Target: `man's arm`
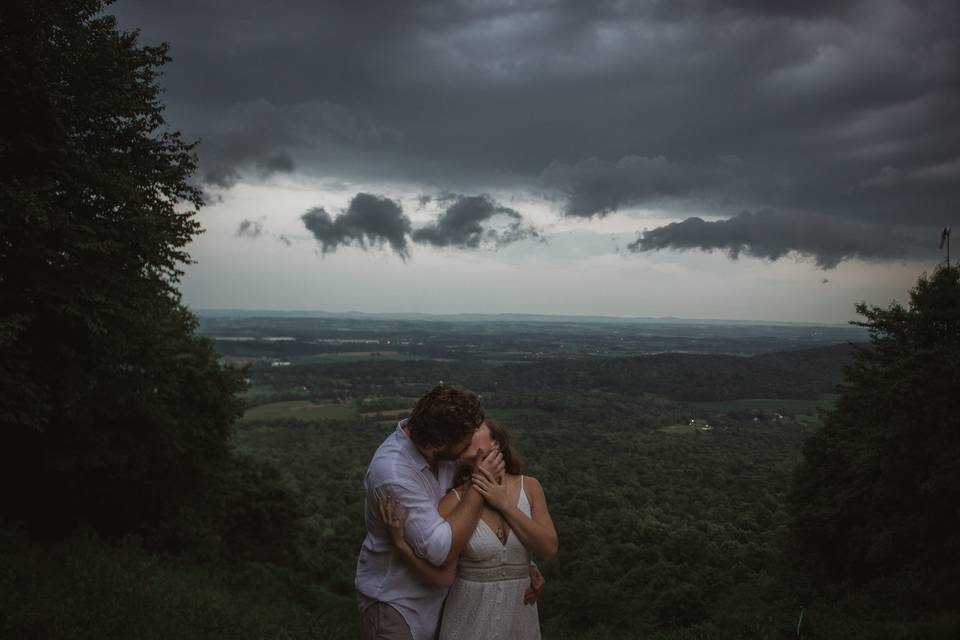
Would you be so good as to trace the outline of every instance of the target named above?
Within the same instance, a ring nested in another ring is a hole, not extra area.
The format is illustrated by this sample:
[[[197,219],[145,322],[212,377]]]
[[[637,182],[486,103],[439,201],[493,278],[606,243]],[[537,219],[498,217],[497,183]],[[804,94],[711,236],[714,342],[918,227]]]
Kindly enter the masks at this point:
[[[405,538],[416,555],[424,559],[434,566],[440,566],[445,563],[451,545],[451,527],[438,512],[435,498],[420,484],[409,479],[404,479],[397,482],[381,485],[368,497],[370,512],[376,519],[384,534],[388,533],[388,527],[382,520],[379,511],[378,498],[394,498],[408,515],[405,522]]]
[[[388,528],[393,545],[404,562],[421,582],[434,587],[448,587],[454,583],[456,571],[456,563],[450,562],[440,567],[436,567],[417,555],[404,538],[404,527],[408,514],[395,498],[380,498],[379,505],[381,518]]]

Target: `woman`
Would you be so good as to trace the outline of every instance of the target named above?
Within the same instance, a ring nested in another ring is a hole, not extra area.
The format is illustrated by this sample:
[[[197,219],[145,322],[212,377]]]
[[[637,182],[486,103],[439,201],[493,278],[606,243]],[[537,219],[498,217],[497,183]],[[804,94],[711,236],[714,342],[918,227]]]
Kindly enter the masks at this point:
[[[441,640],[452,639],[477,640],[490,638],[532,640],[541,638],[536,603],[524,603],[524,594],[530,584],[529,567],[532,555],[545,559],[552,559],[557,553],[558,541],[541,485],[535,478],[521,475],[521,463],[504,428],[497,422],[488,419],[479,427],[467,456],[499,446],[505,462],[505,475],[499,479],[477,471],[471,477],[469,467],[459,474],[459,482],[439,503],[438,510],[445,517],[458,508],[462,494],[470,485],[484,497],[485,502],[478,525],[457,563],[451,562],[443,567],[435,567],[414,554],[404,539],[403,528],[406,515],[395,501],[383,498],[380,503],[381,515],[391,531],[391,537],[401,556],[419,577],[430,584],[452,587],[444,607],[439,636]]]

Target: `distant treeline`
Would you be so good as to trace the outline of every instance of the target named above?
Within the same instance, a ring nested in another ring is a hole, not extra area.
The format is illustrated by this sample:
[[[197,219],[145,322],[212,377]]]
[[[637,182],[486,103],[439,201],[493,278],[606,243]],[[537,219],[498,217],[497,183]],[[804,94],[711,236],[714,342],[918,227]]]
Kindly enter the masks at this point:
[[[241,318],[200,318],[200,334],[222,338],[217,345],[224,354],[246,357],[275,357],[304,356],[365,349],[388,349],[419,357],[453,359],[468,362],[480,360],[529,361],[576,356],[633,356],[666,352],[749,354],[777,352],[867,340],[866,332],[855,327],[839,326],[701,324],[687,323],[628,323],[606,324],[539,322],[459,322],[432,320],[414,321],[353,320],[314,318],[245,317]]]
[[[257,381],[277,388],[306,387],[320,394],[352,393],[409,396],[412,389],[443,380],[455,380],[480,391],[494,392],[498,389],[586,392],[593,391],[621,394],[650,393],[685,401],[713,401],[746,398],[812,398],[833,392],[843,376],[843,370],[850,360],[851,345],[834,346],[749,356],[706,354],[668,353],[634,357],[557,359],[528,364],[510,364],[494,367],[462,362],[411,361],[402,363],[383,361],[298,366],[256,370]]]

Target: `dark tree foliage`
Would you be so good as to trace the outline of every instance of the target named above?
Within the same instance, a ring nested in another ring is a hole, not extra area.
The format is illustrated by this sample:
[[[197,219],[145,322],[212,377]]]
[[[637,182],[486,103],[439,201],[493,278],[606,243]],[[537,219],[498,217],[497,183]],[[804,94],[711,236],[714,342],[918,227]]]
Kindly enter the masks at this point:
[[[138,46],[136,33],[120,31],[100,0],[35,1],[11,0],[0,7],[0,82],[6,114],[0,120],[0,403],[0,513],[39,531],[56,534],[85,518],[106,532],[130,531],[175,513],[219,465],[229,461],[229,429],[239,410],[234,395],[243,386],[239,372],[222,368],[210,342],[194,337],[195,319],[181,304],[176,286],[188,256],[184,246],[201,230],[193,215],[202,204],[201,192],[187,180],[196,167],[191,148],[176,132],[165,131],[157,76],[167,59],[166,48]]]
[[[792,496],[794,527],[804,562],[817,576],[858,585],[885,578],[920,606],[954,605],[960,601],[960,406],[960,269],[940,266],[929,276],[922,276],[911,293],[908,308],[895,304],[886,309],[859,304],[857,309],[871,333],[872,345],[856,349],[854,363],[849,367],[834,410],[825,415],[825,425],[805,446],[805,459],[797,473]]]

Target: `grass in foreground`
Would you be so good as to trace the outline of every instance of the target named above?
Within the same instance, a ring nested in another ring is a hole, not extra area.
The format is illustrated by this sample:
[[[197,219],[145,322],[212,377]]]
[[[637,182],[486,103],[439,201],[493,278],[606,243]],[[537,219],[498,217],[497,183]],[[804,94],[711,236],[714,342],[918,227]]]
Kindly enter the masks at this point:
[[[0,638],[98,639],[111,638],[162,640],[170,638],[258,640],[262,639],[307,638],[339,639],[357,636],[355,608],[351,599],[333,594],[308,580],[298,579],[280,566],[257,563],[229,566],[195,564],[183,559],[150,555],[133,542],[112,546],[86,530],[51,548],[37,544],[18,534],[0,530]]]

